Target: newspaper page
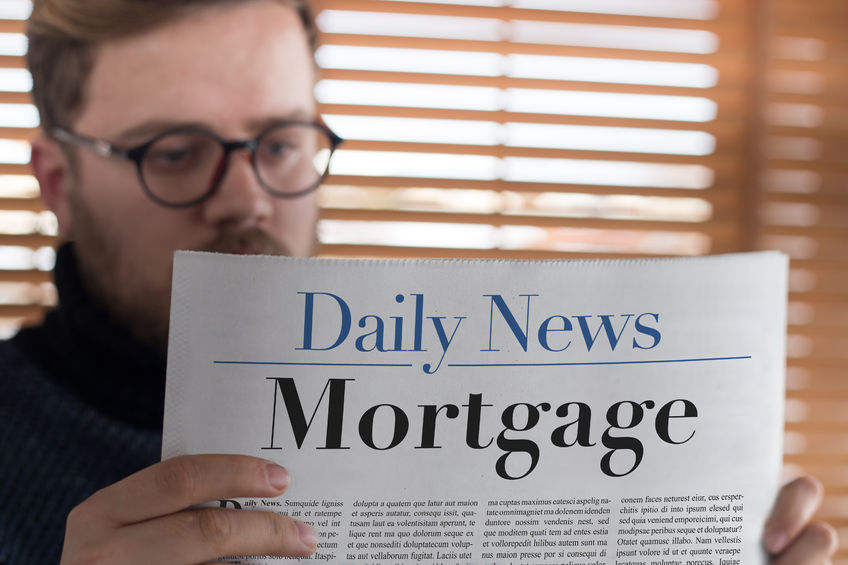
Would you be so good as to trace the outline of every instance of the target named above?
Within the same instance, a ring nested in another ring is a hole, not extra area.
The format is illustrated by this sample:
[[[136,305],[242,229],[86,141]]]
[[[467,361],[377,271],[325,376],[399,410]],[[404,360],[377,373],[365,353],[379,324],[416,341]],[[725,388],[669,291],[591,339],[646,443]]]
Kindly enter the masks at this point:
[[[283,513],[316,526],[321,538],[317,552],[308,559],[231,556],[224,561],[259,564],[286,561],[383,564],[552,563],[568,565],[765,565],[760,537],[778,488],[782,441],[787,257],[775,252],[678,259],[527,262],[446,260],[406,261],[302,259],[179,252],[175,260],[163,449],[163,458],[204,452],[258,455],[287,467],[293,480],[280,498],[209,501],[216,506]]]

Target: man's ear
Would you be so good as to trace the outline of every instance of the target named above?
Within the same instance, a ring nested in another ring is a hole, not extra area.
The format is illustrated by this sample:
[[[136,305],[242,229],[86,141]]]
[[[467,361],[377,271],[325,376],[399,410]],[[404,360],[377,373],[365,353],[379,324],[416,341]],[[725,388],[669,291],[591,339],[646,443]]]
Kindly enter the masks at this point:
[[[64,239],[70,235],[72,230],[72,211],[69,191],[73,176],[73,172],[67,156],[59,144],[42,133],[31,140],[32,153],[31,160],[31,169],[39,184],[42,199],[58,220],[59,236]]]

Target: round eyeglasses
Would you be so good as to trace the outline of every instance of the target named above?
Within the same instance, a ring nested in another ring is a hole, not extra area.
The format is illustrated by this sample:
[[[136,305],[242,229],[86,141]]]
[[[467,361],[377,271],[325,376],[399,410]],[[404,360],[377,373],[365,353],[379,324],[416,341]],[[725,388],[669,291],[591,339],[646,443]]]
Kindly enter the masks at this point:
[[[256,138],[244,140],[226,140],[205,129],[193,127],[176,128],[159,134],[143,144],[130,148],[120,148],[106,141],[80,135],[61,128],[52,129],[52,135],[58,141],[84,146],[105,157],[119,157],[135,162],[142,189],[156,202],[167,207],[186,207],[198,204],[214,194],[226,173],[230,152],[245,149],[250,153],[252,167],[261,186],[272,195],[283,198],[295,198],[314,191],[327,175],[332,154],[343,140],[323,124],[309,121],[290,121],[276,124],[263,130]]]

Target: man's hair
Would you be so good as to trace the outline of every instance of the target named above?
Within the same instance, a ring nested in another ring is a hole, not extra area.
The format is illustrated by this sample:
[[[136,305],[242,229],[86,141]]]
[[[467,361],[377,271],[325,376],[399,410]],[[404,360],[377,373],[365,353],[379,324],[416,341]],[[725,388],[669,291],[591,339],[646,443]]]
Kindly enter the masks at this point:
[[[33,79],[33,100],[40,114],[42,130],[49,133],[56,126],[68,127],[83,108],[86,96],[86,85],[93,66],[95,49],[98,45],[107,41],[143,33],[185,16],[195,10],[216,6],[249,2],[254,0],[34,0],[32,13],[27,26],[28,48],[27,63]],[[295,10],[300,17],[313,52],[316,48],[317,36],[315,23],[307,0],[274,0]]]

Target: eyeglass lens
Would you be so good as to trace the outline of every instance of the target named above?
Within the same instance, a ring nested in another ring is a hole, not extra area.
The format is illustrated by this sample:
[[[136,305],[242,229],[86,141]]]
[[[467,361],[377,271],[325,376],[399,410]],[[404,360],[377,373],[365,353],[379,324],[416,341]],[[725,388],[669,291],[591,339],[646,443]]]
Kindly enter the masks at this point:
[[[174,204],[183,204],[201,199],[219,181],[226,163],[224,146],[215,136],[201,132],[175,132],[162,137],[149,147],[141,163],[142,178],[150,193],[162,201]],[[315,188],[326,172],[331,152],[331,142],[328,135],[321,129],[312,125],[286,124],[267,131],[258,139],[254,157],[254,168],[265,189],[279,196],[290,196]]]

